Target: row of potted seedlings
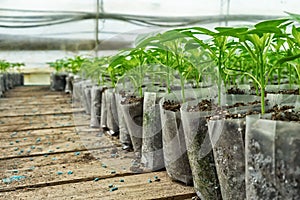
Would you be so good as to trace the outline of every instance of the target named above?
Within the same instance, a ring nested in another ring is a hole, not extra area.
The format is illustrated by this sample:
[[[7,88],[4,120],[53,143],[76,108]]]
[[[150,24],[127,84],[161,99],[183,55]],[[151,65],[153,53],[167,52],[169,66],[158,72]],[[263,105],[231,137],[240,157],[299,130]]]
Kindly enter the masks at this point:
[[[15,63],[9,62],[5,60],[0,60],[0,97],[3,97],[5,94],[5,92],[15,87],[15,86],[19,86],[24,85],[24,77],[22,73],[21,74],[19,68],[25,65],[24,63]]]
[[[260,22],[251,27],[216,27],[213,31],[202,27],[196,27],[168,30],[162,33],[150,34],[136,40],[135,48],[122,50],[113,56],[87,59],[81,63],[78,79],[72,82],[74,100],[81,102],[87,114],[91,114],[91,126],[105,129],[112,135],[118,135],[124,149],[133,148],[141,165],[139,169],[154,171],[164,168],[172,179],[194,186],[198,196],[202,199],[272,199],[276,198],[299,199],[300,179],[300,159],[296,156],[299,149],[300,113],[299,109],[300,65],[300,29],[294,19],[277,19]]]
[[[82,56],[77,55],[73,57],[58,59],[52,62],[47,62],[47,63],[51,69],[55,70],[51,73],[50,78],[50,89],[56,91],[66,91],[64,92],[69,93],[73,90],[72,87],[72,83],[74,80],[74,78],[78,78],[78,73],[83,62],[84,63],[88,59]]]

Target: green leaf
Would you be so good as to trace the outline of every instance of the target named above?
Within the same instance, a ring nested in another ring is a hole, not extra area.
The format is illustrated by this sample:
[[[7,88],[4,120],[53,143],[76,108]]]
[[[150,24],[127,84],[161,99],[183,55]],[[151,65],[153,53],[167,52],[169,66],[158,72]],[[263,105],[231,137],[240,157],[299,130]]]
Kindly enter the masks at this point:
[[[189,28],[181,30],[182,33],[189,32],[195,34],[202,34],[209,35],[211,36],[215,34],[216,33],[208,29],[201,27],[192,27],[190,28]]]
[[[239,37],[239,34],[241,34],[245,33],[248,29],[247,27],[240,27],[236,28],[226,27],[218,27],[216,28],[215,29],[220,32],[214,35],[215,36],[228,36]]]
[[[163,40],[169,41],[170,40],[174,40],[176,39],[185,37],[186,36],[181,33],[175,30],[169,30],[171,31],[167,31],[162,34],[161,34],[160,38]]]
[[[234,29],[234,27],[215,27],[214,29],[218,31],[219,32],[226,32]]]
[[[190,50],[199,48],[199,43],[198,43],[193,40],[188,40],[185,45],[184,48],[186,50]]]
[[[289,56],[287,56],[278,60],[276,63],[277,66],[279,63],[279,65],[284,63],[287,62],[300,58],[300,53],[295,55]]]
[[[284,12],[287,13],[289,16],[290,14],[291,19],[292,19],[299,22],[300,24],[300,14],[291,13],[289,12]]]
[[[292,34],[295,39],[300,46],[300,31],[298,27],[297,29],[294,25],[292,28]]]
[[[265,27],[261,27],[249,30],[248,32],[247,30],[247,34],[255,34],[260,36],[266,33],[274,33],[279,35],[283,34],[282,33],[281,29],[280,29],[276,27],[271,27],[267,26]]]
[[[253,26],[257,29],[273,28],[276,27],[280,26],[281,24],[289,20],[290,19],[275,19],[271,20],[268,20],[260,22]]]

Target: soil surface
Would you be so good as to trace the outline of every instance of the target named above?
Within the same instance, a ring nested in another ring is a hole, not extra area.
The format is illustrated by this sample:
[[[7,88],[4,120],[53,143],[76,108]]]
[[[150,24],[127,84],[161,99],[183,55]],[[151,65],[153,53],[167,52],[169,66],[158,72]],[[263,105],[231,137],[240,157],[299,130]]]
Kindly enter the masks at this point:
[[[48,86],[27,86],[25,87],[17,87],[6,93],[6,98],[0,98],[0,148],[1,152],[0,159],[0,199],[22,199],[26,200],[39,199],[139,199],[190,199],[196,195],[193,188],[171,181],[165,171],[141,173],[132,172],[130,168],[136,163],[132,163],[134,156],[133,152],[123,151],[120,142],[97,129],[90,129],[89,124],[89,116],[85,114],[84,110],[78,107],[75,108],[71,101],[71,96],[63,93],[50,91]]]
[[[267,112],[273,112],[271,120],[289,121],[299,122],[300,124],[300,111],[296,111],[294,110],[294,106],[284,106],[280,107],[277,105],[276,105],[269,111]]]
[[[255,101],[246,103],[242,102],[238,102],[232,105],[228,106],[224,106],[220,107],[216,104],[212,103],[211,100],[203,99],[205,100],[200,101],[197,105],[188,107],[188,111],[193,112],[205,111],[209,111],[218,110],[216,111],[228,109],[236,107],[246,106],[251,105],[259,105],[260,103],[260,101]]]
[[[245,94],[245,91],[238,88],[233,88],[233,87],[227,90],[228,95],[229,94]]]
[[[131,104],[139,102],[142,102],[143,100],[143,98],[141,97],[139,97],[132,95],[128,96],[124,97],[126,98],[120,103],[124,105],[125,104]]]
[[[280,90],[275,92],[268,92],[267,90],[267,93],[272,94],[288,94],[299,95],[300,93],[299,92],[299,88],[297,89],[284,90]]]
[[[175,112],[180,111],[181,106],[182,105],[178,102],[173,101],[167,100],[163,103],[163,107],[166,111],[167,110]]]

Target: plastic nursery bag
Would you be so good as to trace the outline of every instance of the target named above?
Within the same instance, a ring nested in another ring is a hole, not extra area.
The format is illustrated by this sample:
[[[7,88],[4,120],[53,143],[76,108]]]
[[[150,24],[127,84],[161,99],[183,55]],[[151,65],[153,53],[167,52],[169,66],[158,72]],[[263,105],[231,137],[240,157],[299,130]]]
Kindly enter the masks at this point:
[[[211,198],[215,199],[220,198],[221,194],[224,199],[245,197],[244,168],[244,145],[245,119],[230,120],[226,119],[214,120],[214,109],[207,111],[199,111],[191,110],[191,108],[196,107],[201,100],[207,100],[207,98],[203,98],[198,100],[186,102],[181,109],[182,117],[188,150],[188,154],[194,178],[194,183],[198,196],[206,199]],[[226,95],[221,97],[221,105],[231,106],[237,103],[245,103],[259,100],[259,97],[251,95]],[[260,110],[260,105],[249,105],[245,106],[240,106],[228,109],[229,113],[245,113],[251,110]],[[216,115],[217,119],[222,118],[222,116]],[[215,103],[217,107],[217,98]],[[208,118],[212,119],[207,122]],[[214,187],[209,187],[210,185]]]
[[[0,76],[0,98],[2,96],[5,91],[4,78],[4,77],[1,73]]]
[[[164,161],[163,152],[162,137],[161,124],[160,111],[158,102],[160,98],[161,94],[153,92],[145,92],[144,95],[143,119],[143,128],[142,133],[143,131],[142,148],[142,155],[141,162],[144,164],[145,168],[154,171],[164,168]]]
[[[138,158],[140,158],[141,154],[142,144],[142,132],[143,112],[143,101],[138,101],[140,102],[136,102],[128,104],[121,103],[121,110],[123,114],[125,123],[131,139],[134,151],[137,153]]]
[[[66,84],[66,80],[65,79],[67,75],[64,73],[52,73],[51,76],[51,84],[50,88],[55,91],[64,91],[65,89]]]
[[[90,113],[90,99],[91,101],[90,94],[90,89],[92,86],[92,84],[91,80],[86,80],[82,82],[80,94],[81,103],[87,115],[88,114]]]
[[[161,122],[162,130],[163,151],[165,167],[168,174],[171,178],[175,180],[180,181],[188,185],[192,185],[193,181],[193,178],[188,158],[187,154],[187,150],[184,137],[183,128],[181,120],[181,116],[179,111],[175,112],[168,110],[163,109],[163,103],[167,100],[179,100],[174,96],[168,95],[162,98],[159,103],[160,107]]]
[[[129,132],[128,131],[127,125],[126,125],[123,113],[121,109],[121,105],[122,99],[123,101],[122,95],[115,93],[116,102],[118,118],[119,126],[119,137],[120,141],[125,149],[130,149],[132,148],[132,144]]]
[[[264,116],[264,119],[260,119],[260,115],[246,116],[246,181],[247,199],[300,199],[300,170],[299,172],[300,162],[299,152],[300,148],[300,123],[268,120],[269,116]]]
[[[119,132],[118,117],[116,103],[115,94],[113,89],[107,89],[105,93],[105,99],[106,97],[105,103],[107,111],[107,119],[106,123],[107,127],[109,130],[111,135],[112,135]]]
[[[90,127],[94,128],[98,128],[100,127],[100,123],[101,105],[101,100],[102,92],[103,88],[100,86],[93,86],[91,90],[91,116]]]
[[[67,75],[66,80],[65,93],[72,93],[73,89],[72,80],[73,82],[74,76],[72,74],[68,74],[68,77]]]
[[[88,116],[91,112],[91,90],[92,86],[88,85],[87,85],[84,90],[84,106],[86,114],[88,114]]]
[[[209,137],[207,124],[206,117],[211,116],[213,112],[194,112],[188,111],[188,107],[192,105],[196,105],[200,100],[195,100],[184,103],[181,108],[181,115],[183,126],[185,139],[187,147],[187,153],[193,176],[194,187],[198,196],[202,199],[221,199],[221,194],[216,170],[214,160],[211,143]]]

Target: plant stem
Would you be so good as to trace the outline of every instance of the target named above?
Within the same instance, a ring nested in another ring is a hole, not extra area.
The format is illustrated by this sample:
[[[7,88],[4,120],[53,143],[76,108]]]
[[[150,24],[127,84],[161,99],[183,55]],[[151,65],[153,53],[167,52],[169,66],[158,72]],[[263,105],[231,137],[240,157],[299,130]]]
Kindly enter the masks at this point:
[[[223,56],[222,55],[222,51],[220,51],[219,55],[218,70],[218,78],[217,82],[218,84],[217,83],[218,87],[218,104],[220,107],[221,103],[221,82],[222,84],[221,80],[222,76],[221,78],[222,63]]]
[[[261,51],[259,55],[260,69],[260,73],[261,89],[260,87],[261,93],[261,114],[264,114],[265,112],[265,76],[264,78],[265,74],[265,66],[263,57],[263,53]]]
[[[169,85],[171,85],[170,81],[171,83],[170,78],[170,71],[169,66],[170,68],[169,63],[169,54],[167,50],[166,55],[166,60],[167,66],[166,64],[167,70],[167,89],[169,94],[171,91],[171,86]]]

